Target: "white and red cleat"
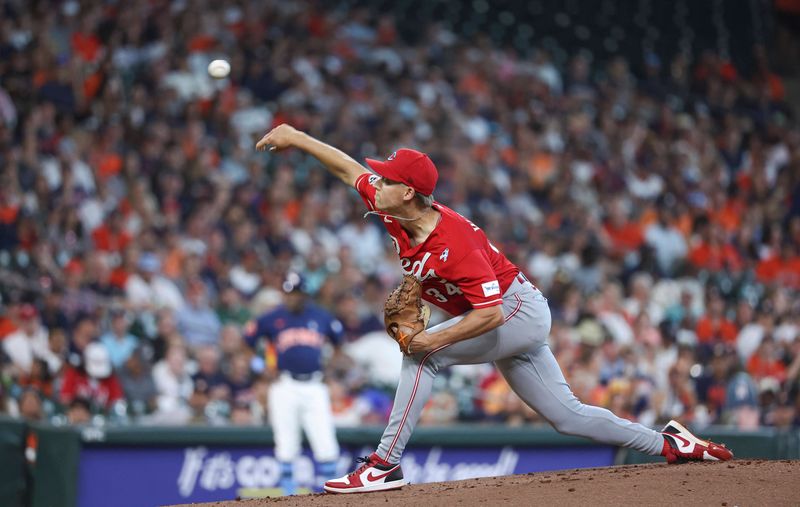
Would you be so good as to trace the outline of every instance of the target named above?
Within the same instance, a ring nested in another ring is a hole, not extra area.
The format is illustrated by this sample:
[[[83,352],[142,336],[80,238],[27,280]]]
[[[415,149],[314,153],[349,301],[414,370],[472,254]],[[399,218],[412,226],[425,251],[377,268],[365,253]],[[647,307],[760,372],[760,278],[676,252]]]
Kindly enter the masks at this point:
[[[407,484],[399,464],[390,464],[374,453],[367,457],[357,459],[362,465],[352,472],[340,478],[327,481],[324,485],[324,490],[329,493],[355,493],[392,490],[400,488]]]
[[[670,464],[692,461],[727,461],[733,458],[733,453],[724,445],[700,439],[678,422],[672,420],[661,430],[664,437],[664,446],[662,453]]]

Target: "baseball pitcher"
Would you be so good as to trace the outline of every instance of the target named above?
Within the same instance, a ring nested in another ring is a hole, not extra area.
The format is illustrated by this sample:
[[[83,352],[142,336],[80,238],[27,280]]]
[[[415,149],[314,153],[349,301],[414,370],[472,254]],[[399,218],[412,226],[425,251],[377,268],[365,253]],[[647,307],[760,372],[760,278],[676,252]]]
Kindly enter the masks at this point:
[[[395,489],[406,485],[399,462],[401,456],[429,396],[437,371],[455,364],[493,362],[517,395],[562,433],[583,436],[603,443],[629,447],[651,455],[664,455],[670,463],[688,460],[729,460],[733,455],[725,446],[702,440],[673,420],[660,432],[618,417],[606,409],[583,404],[572,393],[548,345],[551,317],[546,297],[488,240],[480,227],[432,198],[439,172],[426,154],[405,148],[392,153],[386,161],[366,160],[375,175],[344,153],[284,123],[266,134],[257,144],[255,149],[275,151],[295,147],[315,156],[333,174],[359,192],[369,211],[380,216],[397,252],[403,273],[414,278],[417,283],[406,281],[387,300],[387,331],[396,339],[405,354],[390,420],[375,453],[360,459],[361,465],[346,476],[325,482],[324,490],[331,493],[351,493]],[[453,318],[427,330],[425,314],[416,298],[421,298],[451,314]],[[409,306],[413,311],[398,311],[398,306]]]

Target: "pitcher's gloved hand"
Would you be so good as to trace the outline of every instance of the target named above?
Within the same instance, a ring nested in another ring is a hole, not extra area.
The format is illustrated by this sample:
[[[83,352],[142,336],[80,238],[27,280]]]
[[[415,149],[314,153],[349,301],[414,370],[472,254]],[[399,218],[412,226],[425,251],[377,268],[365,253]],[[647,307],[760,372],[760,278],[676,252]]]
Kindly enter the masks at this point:
[[[422,290],[421,284],[415,276],[405,275],[400,285],[389,294],[384,306],[384,322],[388,334],[398,342],[401,352],[406,355],[410,355],[409,345],[414,337],[426,328],[430,317],[430,308],[422,302],[421,294]]]

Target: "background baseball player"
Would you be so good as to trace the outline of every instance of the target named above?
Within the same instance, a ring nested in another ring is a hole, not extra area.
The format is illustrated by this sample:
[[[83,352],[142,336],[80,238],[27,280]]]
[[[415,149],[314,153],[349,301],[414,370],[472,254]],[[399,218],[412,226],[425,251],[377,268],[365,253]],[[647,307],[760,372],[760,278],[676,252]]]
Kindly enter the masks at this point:
[[[584,436],[600,442],[629,447],[651,455],[663,455],[671,462],[693,459],[728,460],[733,454],[723,446],[701,440],[673,420],[660,432],[620,418],[606,409],[585,405],[573,395],[547,343],[552,319],[546,299],[489,240],[478,226],[432,199],[439,172],[426,154],[406,149],[395,151],[386,161],[366,160],[376,176],[346,154],[287,125],[280,125],[264,136],[255,148],[277,150],[296,147],[318,158],[330,172],[357,190],[371,212],[380,215],[400,258],[401,270],[421,281],[422,298],[456,317],[416,335],[407,350],[390,420],[376,452],[360,460],[363,464],[346,476],[324,484],[327,492],[346,493],[393,489],[406,484],[398,461],[429,396],[434,378],[440,369],[455,364],[471,364],[493,361],[515,393],[562,433]]]
[[[293,494],[297,491],[292,465],[301,452],[301,428],[305,433],[318,466],[318,473],[324,480],[333,476],[339,452],[331,410],[328,386],[323,382],[322,363],[322,348],[330,341],[337,348],[342,338],[342,324],[325,310],[306,300],[303,280],[299,274],[290,272],[283,284],[285,303],[248,324],[246,338],[252,347],[261,336],[268,339],[277,354],[278,378],[271,385],[269,395],[269,418],[274,433],[276,458],[280,461],[282,469],[280,485],[285,494]]]

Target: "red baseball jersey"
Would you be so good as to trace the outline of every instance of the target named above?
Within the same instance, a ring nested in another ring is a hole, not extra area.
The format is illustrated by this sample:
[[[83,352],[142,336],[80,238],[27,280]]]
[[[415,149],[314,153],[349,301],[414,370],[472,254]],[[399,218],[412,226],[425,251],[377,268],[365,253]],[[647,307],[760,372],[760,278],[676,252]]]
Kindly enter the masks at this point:
[[[484,308],[501,304],[503,294],[511,284],[519,271],[487,238],[481,229],[461,215],[439,203],[434,203],[432,207],[441,213],[441,219],[427,239],[421,244],[412,247],[408,235],[397,220],[382,215],[383,223],[389,234],[399,256],[403,273],[416,276],[422,283],[424,299],[452,315],[460,315],[473,308]],[[376,189],[373,185],[380,177],[365,172],[356,181],[355,187],[371,211],[378,211],[375,206]]]

